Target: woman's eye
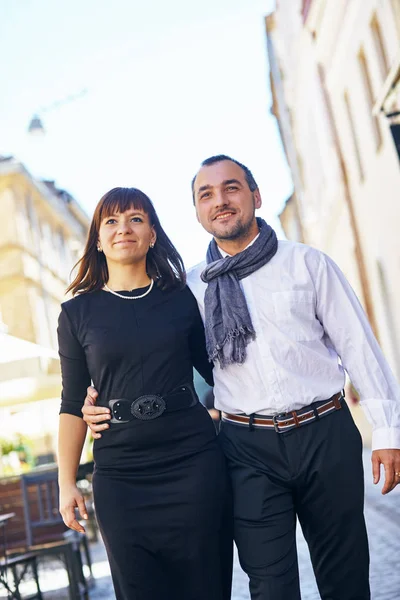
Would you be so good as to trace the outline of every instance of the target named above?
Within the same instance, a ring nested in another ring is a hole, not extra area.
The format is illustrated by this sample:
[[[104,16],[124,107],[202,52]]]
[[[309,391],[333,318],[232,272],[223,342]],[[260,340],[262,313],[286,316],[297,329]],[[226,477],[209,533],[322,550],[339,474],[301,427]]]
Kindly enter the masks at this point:
[[[112,224],[116,222],[116,220],[114,219],[108,219],[106,222],[106,224]]]
[[[143,222],[143,219],[139,217],[133,217],[131,220],[134,222]]]

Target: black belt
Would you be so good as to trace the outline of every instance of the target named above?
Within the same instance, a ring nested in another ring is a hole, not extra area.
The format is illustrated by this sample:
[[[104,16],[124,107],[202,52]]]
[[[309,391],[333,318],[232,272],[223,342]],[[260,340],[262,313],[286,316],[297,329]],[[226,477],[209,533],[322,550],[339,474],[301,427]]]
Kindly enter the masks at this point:
[[[108,404],[111,410],[111,423],[126,423],[135,419],[146,421],[155,419],[159,417],[165,412],[171,412],[194,407],[199,401],[198,397],[191,384],[185,384],[173,390],[169,393],[163,396],[156,394],[146,394],[139,397],[134,400],[123,398],[109,400]]]

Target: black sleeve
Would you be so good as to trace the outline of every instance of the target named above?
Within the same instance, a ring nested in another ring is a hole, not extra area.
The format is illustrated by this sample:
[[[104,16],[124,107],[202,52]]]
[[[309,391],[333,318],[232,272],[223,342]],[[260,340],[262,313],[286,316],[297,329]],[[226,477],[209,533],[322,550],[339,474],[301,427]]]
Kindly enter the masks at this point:
[[[60,356],[62,380],[62,390],[60,414],[65,413],[77,416],[82,418],[81,408],[83,406],[87,388],[92,383],[87,366],[85,354],[83,349],[76,337],[72,323],[65,306],[62,306],[62,310],[59,317],[57,334],[58,332],[59,356]]]
[[[205,334],[204,327],[196,301],[192,295],[194,303],[193,310],[193,319],[192,326],[189,338],[189,344],[192,362],[194,367],[208,384],[208,385],[213,386],[214,384],[212,370],[213,372],[213,364],[209,361],[206,349]]]

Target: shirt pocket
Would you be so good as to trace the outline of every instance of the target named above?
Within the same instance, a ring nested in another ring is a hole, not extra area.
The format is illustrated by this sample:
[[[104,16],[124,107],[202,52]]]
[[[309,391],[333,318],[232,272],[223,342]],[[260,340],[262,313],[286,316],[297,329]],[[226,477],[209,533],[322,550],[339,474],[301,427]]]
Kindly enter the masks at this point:
[[[275,324],[281,333],[293,340],[298,341],[313,341],[319,339],[323,336],[323,328],[317,318],[314,300],[314,295],[312,291],[285,291],[272,293],[275,320]]]

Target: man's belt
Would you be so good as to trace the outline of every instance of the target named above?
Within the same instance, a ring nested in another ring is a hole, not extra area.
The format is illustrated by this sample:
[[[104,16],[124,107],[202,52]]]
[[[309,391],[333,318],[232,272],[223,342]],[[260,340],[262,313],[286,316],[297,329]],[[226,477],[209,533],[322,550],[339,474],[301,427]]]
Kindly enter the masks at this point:
[[[250,427],[266,429],[273,429],[278,433],[283,433],[290,430],[312,422],[333,412],[342,408],[341,402],[344,398],[344,392],[339,392],[333,396],[328,400],[318,401],[302,409],[272,416],[267,416],[256,414],[248,416],[243,414],[231,414],[223,412],[221,414],[222,421]]]
[[[162,396],[158,394],[146,394],[139,397],[134,400],[125,398],[113,399],[108,401],[109,408],[111,409],[111,418],[110,423],[115,423],[122,424],[137,419],[147,421],[155,419],[159,417],[165,412],[171,412],[194,407],[199,401],[197,395],[191,384],[186,384],[176,388],[166,395]]]

